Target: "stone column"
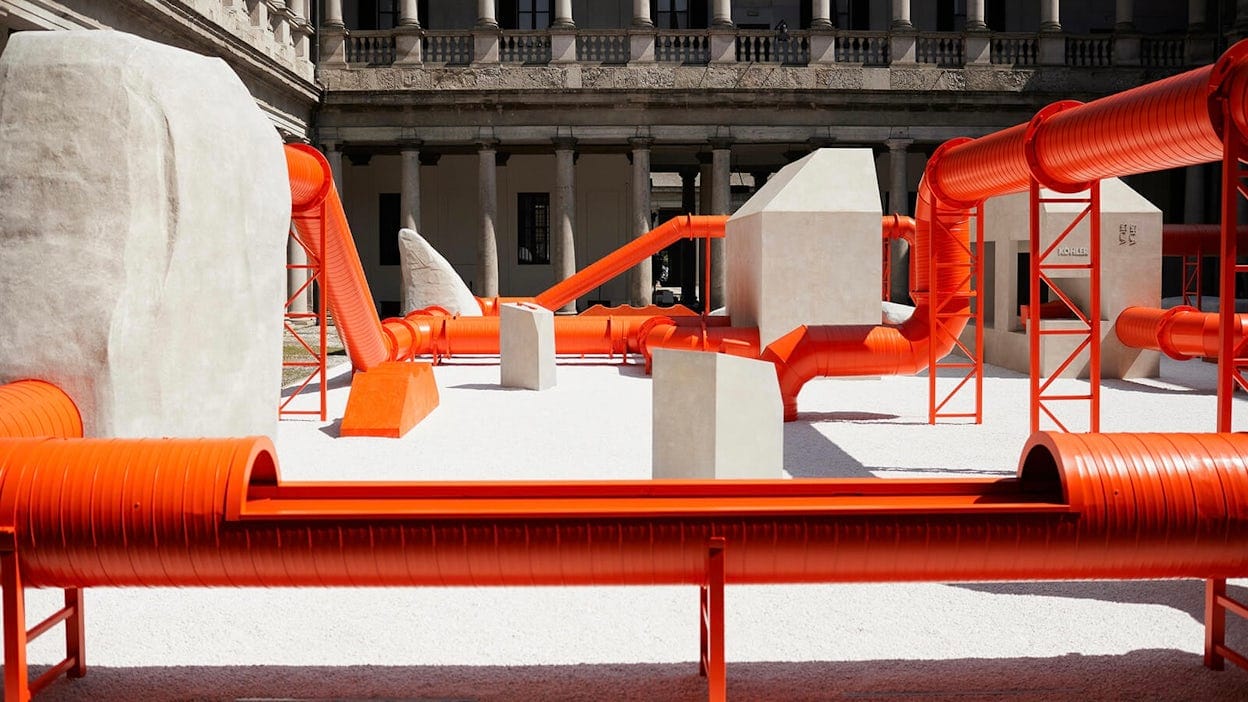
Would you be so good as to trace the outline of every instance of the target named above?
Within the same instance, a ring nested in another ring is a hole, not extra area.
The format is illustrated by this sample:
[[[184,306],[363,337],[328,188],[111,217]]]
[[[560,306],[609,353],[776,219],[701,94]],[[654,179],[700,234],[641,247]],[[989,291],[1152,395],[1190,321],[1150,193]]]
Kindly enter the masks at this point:
[[[325,0],[324,5],[324,16],[322,22],[322,26],[327,27],[341,28],[345,26],[343,19],[341,0]]]
[[[290,301],[287,310],[291,313],[304,314],[309,311],[309,303],[310,289],[305,289],[303,293],[296,296],[296,292],[307,281],[309,270],[302,268],[287,268],[287,296]],[[308,262],[306,250],[292,237],[288,238],[287,249],[287,261],[290,266],[306,266]]]
[[[1206,27],[1206,0],[1188,0],[1188,12],[1189,32],[1205,31]]]
[[[988,29],[985,20],[985,7],[984,0],[967,0],[966,13],[967,11],[965,29],[968,31],[983,31]]]
[[[1203,223],[1204,217],[1205,171],[1206,167],[1202,165],[1196,165],[1185,168],[1184,217],[1184,223],[1195,224]]]
[[[632,148],[632,177],[633,183],[632,238],[637,238],[647,233],[652,228],[651,209],[651,147],[654,140],[646,137],[629,138],[629,143]],[[629,279],[629,304],[636,306],[644,306],[651,303],[653,286],[652,265],[649,258],[636,265]]]
[[[713,0],[712,27],[729,28],[735,26],[732,17],[731,4],[731,0]]]
[[[403,145],[401,152],[401,183],[400,226],[423,234],[420,227],[421,220],[420,211],[420,141],[414,141]]]
[[[478,243],[478,277],[475,293],[482,297],[491,298],[499,295],[498,253],[495,226],[497,214],[497,185],[496,162],[498,141],[493,139],[479,141],[479,182],[478,207],[480,214],[480,225]]]
[[[909,139],[888,139],[885,143],[889,149],[890,179],[888,214],[909,215],[908,181],[907,162],[908,148],[913,142]],[[891,275],[889,283],[891,301],[905,303],[909,293],[909,246],[904,240],[895,239],[890,242]]]
[[[728,214],[731,206],[731,139],[716,138],[709,141],[712,151],[711,214],[722,215]],[[726,261],[724,250],[724,239],[720,238],[711,241],[711,260],[712,278],[710,282],[709,309],[713,310],[723,306],[725,297]]]
[[[490,29],[497,29],[499,26],[496,17],[495,4],[495,0],[478,0],[478,17],[475,25],[477,28]]]
[[[636,28],[654,28],[654,23],[651,17],[649,0],[634,0],[633,5],[633,13],[632,26]]]
[[[1116,0],[1116,16],[1115,29],[1119,31],[1130,31],[1134,30],[1133,16],[1134,0]]]
[[[1061,32],[1062,28],[1060,22],[1060,0],[1040,0],[1040,31],[1045,32]]]
[[[576,140],[571,137],[555,137],[553,141],[555,148],[556,175],[555,189],[551,215],[552,228],[551,235],[553,271],[556,282],[565,280],[576,272],[575,249],[575,210],[576,204],[574,158]],[[556,313],[576,314],[576,301],[571,301]]]
[[[576,25],[573,18],[571,0],[555,0],[554,17],[551,27],[561,29],[574,29]]]
[[[891,6],[892,12],[892,19],[890,27],[895,30],[910,30],[914,28],[910,18],[910,0],[892,0]]]
[[[811,0],[811,22],[810,29],[815,30],[828,30],[834,28],[834,24],[831,18],[831,0]]]
[[[340,196],[342,198],[344,194],[343,185],[343,172],[342,153],[338,148],[338,142],[328,141],[323,144],[322,150],[330,166],[335,186]]]
[[[417,0],[401,0],[399,10],[399,16],[398,25],[403,26],[416,28],[420,27],[418,12],[418,5]]]
[[[692,308],[692,303],[697,296],[697,284],[700,275],[697,241],[684,240],[678,250],[681,251],[681,263],[684,274],[681,287],[681,303]],[[696,180],[698,173],[697,168],[683,168],[679,171],[682,182],[682,194],[681,203],[683,212],[687,214],[693,214],[697,212],[696,192]]]

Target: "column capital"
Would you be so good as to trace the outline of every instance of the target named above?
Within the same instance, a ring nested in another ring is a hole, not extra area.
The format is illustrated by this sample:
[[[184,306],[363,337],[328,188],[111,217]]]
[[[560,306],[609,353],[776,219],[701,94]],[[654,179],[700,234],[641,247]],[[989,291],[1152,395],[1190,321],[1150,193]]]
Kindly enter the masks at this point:
[[[732,137],[712,137],[708,139],[708,143],[712,150],[729,150],[735,141]]]
[[[630,137],[628,140],[629,145],[634,150],[647,150],[651,148],[655,142],[655,139],[651,137]]]
[[[320,145],[321,151],[325,152],[338,151],[342,144],[341,140],[321,140]]]
[[[575,137],[563,135],[552,137],[551,141],[554,146],[556,151],[569,150],[575,150],[578,142]]]
[[[477,145],[479,151],[495,151],[501,142],[496,138],[477,138],[474,143]]]
[[[884,144],[892,151],[906,151],[914,142],[914,140],[909,138],[889,138],[884,141]]]
[[[401,152],[419,152],[424,143],[422,139],[414,138],[399,140],[398,145]]]

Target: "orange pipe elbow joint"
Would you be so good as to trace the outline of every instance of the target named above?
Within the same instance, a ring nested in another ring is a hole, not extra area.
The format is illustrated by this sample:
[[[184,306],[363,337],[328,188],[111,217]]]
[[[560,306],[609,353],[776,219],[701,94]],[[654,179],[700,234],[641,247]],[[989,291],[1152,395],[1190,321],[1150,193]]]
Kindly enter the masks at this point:
[[[40,380],[23,380],[0,386],[0,437],[19,438],[24,437],[33,438],[42,437],[77,438],[83,436],[83,424],[78,408],[69,396],[56,386]]]

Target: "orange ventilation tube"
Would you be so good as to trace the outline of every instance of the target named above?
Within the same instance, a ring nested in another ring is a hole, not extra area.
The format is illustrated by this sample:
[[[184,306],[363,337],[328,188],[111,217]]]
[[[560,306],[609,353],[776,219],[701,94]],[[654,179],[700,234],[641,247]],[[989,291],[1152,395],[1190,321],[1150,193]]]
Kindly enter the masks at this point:
[[[0,437],[18,438],[31,437],[77,438],[83,435],[82,420],[76,404],[59,388],[47,382],[36,380],[23,380],[0,386]]]
[[[537,303],[549,309],[557,310],[647,259],[651,256],[683,238],[723,238],[728,216],[700,216],[686,215],[671,219],[647,233],[635,239],[538,295],[535,299]]]
[[[1177,360],[1187,360],[1198,357],[1216,359],[1219,354],[1219,314],[1215,312],[1202,312],[1190,306],[1179,306],[1169,309],[1130,307],[1123,310],[1115,322],[1115,333],[1119,340],[1128,347],[1160,351]],[[1248,333],[1248,315],[1236,314],[1233,332],[1237,345]]]
[[[356,248],[327,161],[315,148],[301,144],[286,144],[285,149],[292,195],[292,219],[301,242],[323,263],[328,303],[355,369],[366,370],[392,359],[392,349],[388,348]],[[325,251],[320,251],[322,222],[325,229]]]
[[[270,442],[263,438],[204,440],[0,440],[0,513],[14,531],[25,584],[35,587],[148,586],[268,586],[701,584],[706,576],[707,539],[723,537],[727,582],[753,583],[1111,579],[1248,576],[1248,472],[1248,435],[1083,435],[1038,433],[1025,446],[1016,479],[593,482],[581,483],[281,483]]]
[[[976,139],[954,139],[941,146],[932,157],[919,189],[913,257],[923,262],[934,256],[937,270],[951,271],[935,280],[927,280],[927,266],[916,265],[912,295],[919,304],[914,315],[899,327],[801,327],[769,345],[762,357],[777,364],[787,421],[796,418],[796,396],[807,380],[820,375],[867,375],[916,372],[926,367],[931,344],[939,358],[947,353],[967,322],[947,324],[939,339],[931,339],[931,300],[954,300],[941,311],[955,313],[969,309],[961,294],[969,291],[969,282],[953,272],[967,263],[967,221],[969,208],[986,198],[1026,190],[1033,177],[1042,185],[1059,192],[1078,192],[1091,181],[1215,161],[1222,156],[1221,140],[1212,115],[1220,113],[1211,102],[1224,96],[1230,101],[1231,113],[1241,131],[1248,125],[1248,70],[1244,70],[1248,44],[1239,44],[1214,64],[1084,104],[1064,100],[1044,108],[1031,121]],[[933,247],[932,226],[940,226],[954,234]]]

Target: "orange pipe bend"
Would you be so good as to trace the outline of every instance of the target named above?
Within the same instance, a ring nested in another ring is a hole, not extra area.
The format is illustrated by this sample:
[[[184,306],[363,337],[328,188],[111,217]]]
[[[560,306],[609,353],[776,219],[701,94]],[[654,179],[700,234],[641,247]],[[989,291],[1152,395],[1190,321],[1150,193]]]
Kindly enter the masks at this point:
[[[18,438],[25,437],[43,437],[76,438],[83,436],[83,427],[80,413],[72,399],[57,386],[38,380],[22,380],[0,386],[0,437]]]
[[[1115,322],[1115,334],[1125,346],[1160,351],[1177,360],[1188,360],[1192,358],[1217,358],[1219,354],[1219,314],[1215,312],[1202,312],[1190,306],[1179,306],[1169,309],[1138,307],[1128,307],[1122,311]],[[1234,331],[1236,344],[1248,334],[1248,315],[1236,314]]]
[[[702,584],[709,537],[724,537],[727,580],[736,583],[947,581],[1058,579],[1220,578],[1248,576],[1248,472],[1248,436],[1229,434],[1084,435],[1039,433],[1024,448],[1017,478],[937,480],[645,481],[548,483],[281,483],[271,444],[264,438],[201,440],[0,439],[0,515],[14,531],[25,582],[34,587],[149,586],[253,586]]]
[[[310,252],[323,263],[325,293],[338,330],[342,337],[355,369],[364,371],[395,358],[383,332],[338,193],[334,185],[329,164],[317,150],[304,144],[286,144],[285,151],[292,194],[292,218],[299,239]],[[324,228],[324,252],[321,249],[322,224]]]

